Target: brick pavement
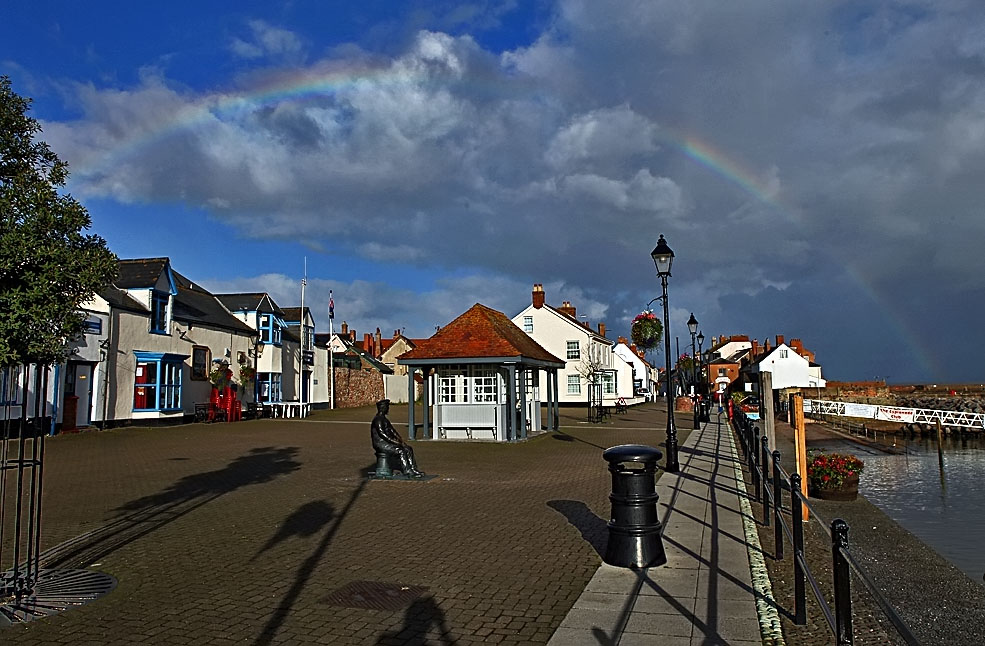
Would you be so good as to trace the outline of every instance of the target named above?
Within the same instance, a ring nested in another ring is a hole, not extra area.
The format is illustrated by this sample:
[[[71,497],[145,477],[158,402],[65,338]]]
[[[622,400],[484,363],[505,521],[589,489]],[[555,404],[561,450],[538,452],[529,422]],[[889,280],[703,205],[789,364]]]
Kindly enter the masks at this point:
[[[422,468],[440,477],[428,482],[367,482],[362,475],[374,465],[367,426],[375,411],[368,408],[318,412],[309,420],[272,420],[148,429],[133,428],[58,437],[48,442],[46,463],[44,549],[115,522],[115,535],[93,534],[80,551],[59,554],[58,566],[90,565],[119,579],[117,590],[92,604],[0,633],[4,644],[395,644],[546,643],[598,567],[599,534],[608,515],[609,478],[600,450],[620,443],[660,444],[665,415],[652,403],[597,425],[585,425],[583,409],[562,410],[563,435],[547,434],[519,444],[419,442],[414,446]],[[399,611],[333,606],[331,594],[358,580],[424,587],[427,591]],[[406,421],[406,407],[394,406],[391,417],[397,426]]]

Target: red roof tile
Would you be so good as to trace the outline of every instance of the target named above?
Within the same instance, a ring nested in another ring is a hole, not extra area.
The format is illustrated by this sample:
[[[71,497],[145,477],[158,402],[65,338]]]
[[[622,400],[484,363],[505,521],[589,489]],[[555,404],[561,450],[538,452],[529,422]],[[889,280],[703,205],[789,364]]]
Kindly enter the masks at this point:
[[[477,303],[430,338],[420,342],[416,348],[401,355],[397,360],[414,359],[454,359],[508,357],[521,357],[543,361],[565,363],[539,345],[502,313]]]

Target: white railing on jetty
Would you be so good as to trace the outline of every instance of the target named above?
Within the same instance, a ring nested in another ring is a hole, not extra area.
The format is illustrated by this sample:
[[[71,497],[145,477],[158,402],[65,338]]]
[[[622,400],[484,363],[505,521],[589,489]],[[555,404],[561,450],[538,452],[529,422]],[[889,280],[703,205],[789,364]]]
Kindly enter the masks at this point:
[[[956,411],[894,407],[847,402],[805,399],[804,404],[805,413],[894,421],[904,423],[919,423],[933,425],[939,420],[943,426],[970,428],[985,430],[985,414]]]

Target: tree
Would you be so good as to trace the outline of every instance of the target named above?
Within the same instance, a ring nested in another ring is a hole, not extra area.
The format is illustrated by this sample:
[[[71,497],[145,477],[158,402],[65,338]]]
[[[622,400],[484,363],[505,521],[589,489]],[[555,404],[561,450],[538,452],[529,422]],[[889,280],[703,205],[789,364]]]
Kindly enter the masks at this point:
[[[35,136],[41,132],[40,123],[27,115],[31,102],[13,92],[9,78],[0,75],[0,366],[33,363],[48,365],[62,361],[67,342],[81,333],[85,317],[79,307],[116,276],[117,259],[100,236],[83,233],[92,223],[85,208],[68,194],[58,193],[68,177],[68,165]]]

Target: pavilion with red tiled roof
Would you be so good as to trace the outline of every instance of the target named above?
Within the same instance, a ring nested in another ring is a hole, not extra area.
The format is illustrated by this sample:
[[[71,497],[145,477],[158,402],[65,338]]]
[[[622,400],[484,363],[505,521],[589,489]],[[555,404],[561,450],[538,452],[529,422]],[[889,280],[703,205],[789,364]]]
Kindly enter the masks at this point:
[[[408,367],[408,393],[413,402],[415,369],[419,369],[427,377],[435,371],[434,433],[429,433],[431,379],[425,377],[423,399],[423,436],[442,439],[475,439],[474,433],[491,433],[491,439],[502,441],[526,439],[529,429],[541,429],[539,374],[541,370],[547,371],[547,429],[557,430],[558,422],[558,395],[557,372],[566,363],[548,352],[502,313],[478,303],[430,337],[397,358],[397,363]],[[409,411],[410,438],[415,440],[414,406]]]

